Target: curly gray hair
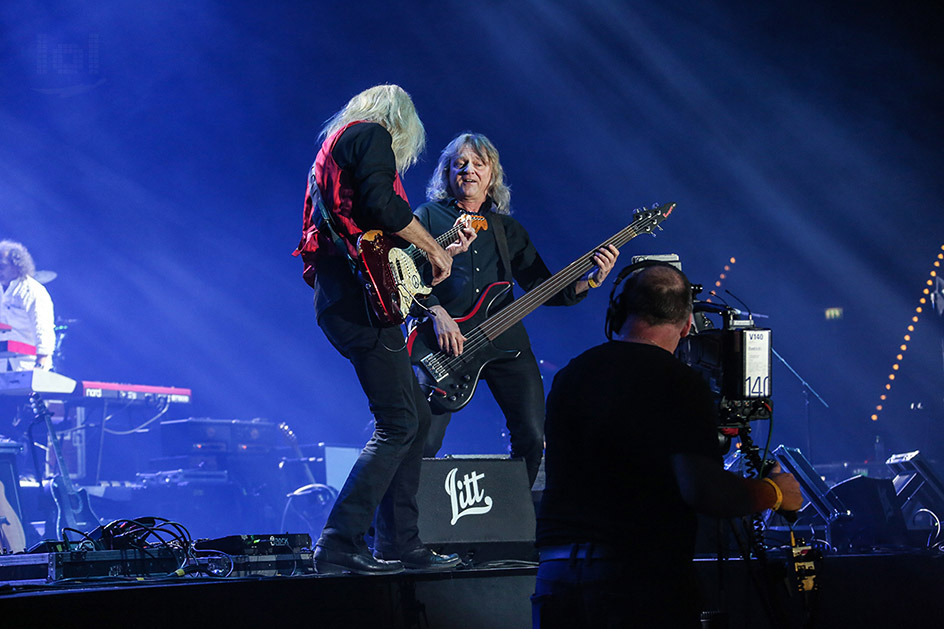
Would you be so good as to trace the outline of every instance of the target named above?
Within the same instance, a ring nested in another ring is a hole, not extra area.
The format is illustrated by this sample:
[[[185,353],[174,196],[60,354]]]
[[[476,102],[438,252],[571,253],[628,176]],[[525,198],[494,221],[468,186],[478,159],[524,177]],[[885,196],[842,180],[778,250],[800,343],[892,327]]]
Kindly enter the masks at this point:
[[[0,261],[4,262],[17,269],[19,273],[18,278],[23,278],[35,275],[35,264],[30,254],[25,246],[21,243],[10,240],[2,240],[0,243]]]

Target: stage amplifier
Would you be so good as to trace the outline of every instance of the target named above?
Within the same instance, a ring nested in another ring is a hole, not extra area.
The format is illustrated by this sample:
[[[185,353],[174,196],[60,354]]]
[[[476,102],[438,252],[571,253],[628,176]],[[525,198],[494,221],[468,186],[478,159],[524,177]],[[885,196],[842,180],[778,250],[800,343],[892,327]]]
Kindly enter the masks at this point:
[[[234,535],[213,539],[199,540],[194,545],[194,549],[200,551],[217,551],[232,555],[261,556],[271,556],[292,553],[298,554],[312,549],[311,536],[307,533],[282,533],[280,534],[245,535]]]
[[[153,548],[146,551],[136,549],[105,551],[77,551],[38,553],[21,553],[0,556],[0,585],[17,585],[42,584],[72,580],[108,577],[150,577],[165,576],[172,573],[179,567],[181,560],[173,550],[165,548]]]
[[[313,553],[310,551],[299,553],[288,553],[265,555],[245,555],[232,557],[232,570],[225,576],[234,577],[258,577],[295,576],[309,574],[314,574]]]

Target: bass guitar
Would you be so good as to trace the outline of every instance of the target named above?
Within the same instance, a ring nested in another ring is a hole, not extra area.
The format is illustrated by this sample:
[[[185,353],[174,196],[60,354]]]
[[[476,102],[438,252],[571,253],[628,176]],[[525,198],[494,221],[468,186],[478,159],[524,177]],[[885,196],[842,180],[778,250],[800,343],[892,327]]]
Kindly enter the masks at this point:
[[[398,239],[378,230],[370,230],[359,236],[357,249],[360,272],[374,313],[384,323],[398,325],[404,322],[417,295],[428,295],[432,290],[425,285],[420,270],[427,261],[426,253],[413,245],[403,248],[397,245]],[[487,229],[487,221],[483,216],[463,215],[462,222],[435,239],[440,246],[445,247],[456,240],[460,229],[466,224],[477,231]]]
[[[72,483],[61,450],[61,445],[46,404],[39,393],[34,392],[29,395],[31,409],[35,419],[45,421],[58,472],[51,481],[50,488],[57,510],[56,525],[56,534],[65,540],[64,529],[73,529],[80,532],[85,532],[100,526],[100,521],[91,509],[87,492],[83,489],[77,489]]]
[[[455,412],[467,405],[475,392],[483,368],[487,363],[500,358],[514,358],[521,353],[515,350],[500,350],[492,342],[528,314],[589,271],[594,266],[593,255],[599,248],[611,245],[619,248],[640,234],[652,234],[662,221],[669,216],[676,206],[672,203],[637,211],[632,223],[534,288],[519,299],[501,309],[500,304],[507,302],[506,294],[511,288],[510,282],[496,282],[487,287],[470,313],[456,320],[462,333],[466,338],[462,355],[454,356],[439,349],[431,321],[425,321],[414,328],[408,338],[408,350],[421,382],[430,387],[429,403],[436,413]]]

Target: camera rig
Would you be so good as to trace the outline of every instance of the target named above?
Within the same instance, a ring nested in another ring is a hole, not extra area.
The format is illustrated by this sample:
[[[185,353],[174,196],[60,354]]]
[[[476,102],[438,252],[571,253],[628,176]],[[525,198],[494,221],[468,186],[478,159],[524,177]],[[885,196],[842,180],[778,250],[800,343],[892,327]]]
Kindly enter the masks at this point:
[[[703,375],[716,398],[720,427],[745,427],[750,421],[770,419],[772,414],[771,385],[771,329],[757,327],[751,312],[743,312],[727,304],[721,305],[697,299],[702,289],[701,285],[693,284],[693,324],[691,333],[682,340],[677,351],[678,358]],[[717,327],[709,315],[715,315],[721,319],[721,327]]]

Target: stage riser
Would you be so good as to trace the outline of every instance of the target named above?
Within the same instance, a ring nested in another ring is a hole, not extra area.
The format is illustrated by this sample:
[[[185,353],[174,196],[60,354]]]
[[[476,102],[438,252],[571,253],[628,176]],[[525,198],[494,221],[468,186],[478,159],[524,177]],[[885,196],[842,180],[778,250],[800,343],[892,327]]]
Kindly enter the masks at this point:
[[[521,568],[433,574],[410,574],[387,577],[299,577],[201,582],[182,579],[167,583],[0,597],[5,618],[16,622],[7,626],[67,626],[71,628],[113,626],[153,627],[268,626],[336,628],[378,628],[425,627],[451,629],[530,627],[530,596],[533,591],[536,568]],[[819,568],[819,590],[814,607],[805,607],[801,596],[788,596],[783,579],[774,584],[789,627],[800,626],[804,613],[813,612],[816,627],[899,627],[917,621],[939,622],[939,598],[944,589],[944,564],[931,556],[898,555],[888,556],[829,556]],[[745,561],[726,561],[721,571],[728,614],[728,629],[765,629],[772,626],[748,573]],[[695,562],[708,608],[719,608],[719,566],[715,560]]]

